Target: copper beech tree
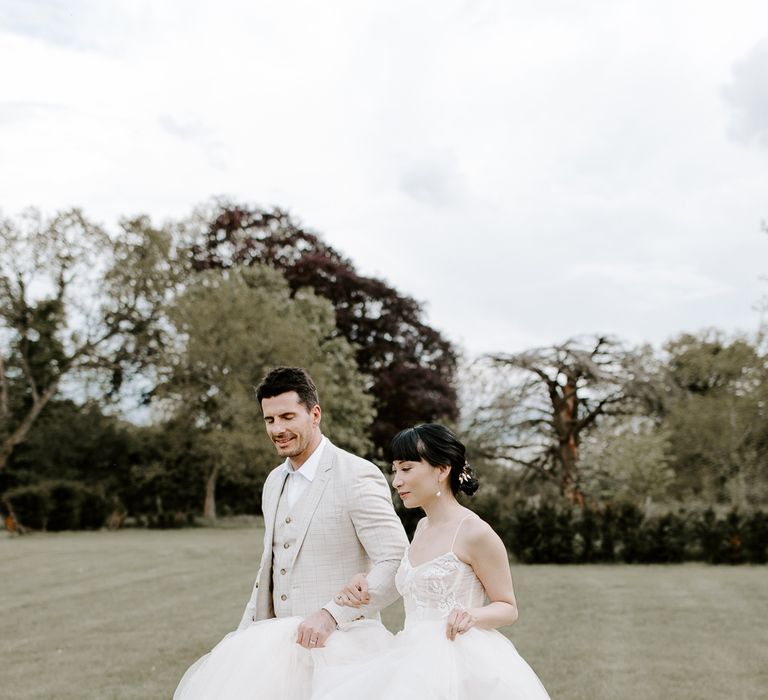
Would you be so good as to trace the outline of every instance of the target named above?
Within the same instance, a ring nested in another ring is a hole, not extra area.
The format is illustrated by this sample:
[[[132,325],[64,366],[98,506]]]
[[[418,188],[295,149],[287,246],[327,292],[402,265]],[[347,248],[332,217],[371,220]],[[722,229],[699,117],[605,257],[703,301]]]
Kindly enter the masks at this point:
[[[654,398],[647,365],[649,358],[646,352],[627,350],[617,339],[602,337],[576,338],[555,346],[538,348],[515,354],[491,354],[481,359],[478,374],[481,379],[474,397],[469,419],[469,430],[481,447],[483,456],[529,470],[557,484],[563,496],[573,503],[582,504],[584,499],[579,477],[579,449],[582,438],[603,416],[635,413]]]
[[[192,265],[197,270],[267,264],[281,271],[294,294],[303,287],[311,287],[317,295],[329,300],[335,312],[335,333],[352,343],[359,371],[373,379],[369,390],[375,401],[377,418],[371,429],[371,437],[379,454],[385,451],[392,436],[400,429],[421,422],[457,419],[458,411],[454,380],[457,358],[451,343],[423,321],[421,304],[380,280],[359,274],[352,263],[315,234],[305,229],[283,209],[266,210],[221,201],[200,210],[186,224],[187,234],[192,242]]]

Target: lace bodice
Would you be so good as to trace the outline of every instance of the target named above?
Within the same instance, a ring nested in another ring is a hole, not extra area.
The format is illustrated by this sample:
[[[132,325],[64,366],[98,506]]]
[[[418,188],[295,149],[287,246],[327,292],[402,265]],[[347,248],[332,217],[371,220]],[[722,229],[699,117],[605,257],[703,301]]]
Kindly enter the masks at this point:
[[[469,608],[482,606],[485,601],[485,592],[482,585],[471,566],[460,560],[452,550],[414,567],[409,560],[410,547],[408,547],[398,569],[396,576],[396,585],[403,598],[406,612],[406,620],[429,619],[440,619],[448,616],[455,607]]]

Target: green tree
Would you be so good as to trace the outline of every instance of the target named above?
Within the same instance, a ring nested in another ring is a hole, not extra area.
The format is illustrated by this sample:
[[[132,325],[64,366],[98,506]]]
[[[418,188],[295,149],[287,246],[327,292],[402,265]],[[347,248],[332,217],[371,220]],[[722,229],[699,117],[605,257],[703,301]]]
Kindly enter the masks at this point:
[[[745,337],[728,338],[719,331],[711,330],[696,335],[684,334],[670,341],[665,347],[668,373],[667,380],[668,389],[663,409],[663,424],[669,433],[679,497],[725,502],[730,501],[737,505],[764,504],[768,496],[768,367],[756,344]]]
[[[274,450],[265,435],[261,414],[253,390],[267,369],[279,365],[304,365],[317,382],[321,397],[324,433],[344,448],[363,454],[369,447],[368,433],[374,414],[371,398],[365,393],[366,379],[356,369],[353,348],[346,340],[335,335],[333,306],[307,289],[293,294],[282,274],[272,268],[256,265],[248,268],[208,271],[195,277],[169,310],[169,317],[177,333],[178,342],[166,351],[163,360],[165,376],[156,393],[159,406],[164,407],[182,429],[191,433],[192,449],[202,460],[204,489],[203,514],[209,518],[216,518],[216,487],[221,475],[254,474],[265,476],[276,461]]]
[[[0,219],[0,337],[4,341],[0,349],[0,473],[16,447],[26,439],[44,409],[60,389],[65,377],[77,382],[81,392],[88,382],[96,382],[100,397],[115,396],[129,372],[145,367],[163,344],[161,312],[177,281],[172,237],[167,230],[154,228],[145,217],[121,221],[119,234],[112,238],[99,226],[87,220],[79,210],[72,209],[45,220],[37,210],[30,210],[16,220]]]
[[[0,474],[0,492],[11,486],[32,484],[43,479],[64,479],[102,485],[112,493],[118,492],[122,480],[128,472],[135,441],[134,434],[136,427],[115,416],[104,414],[96,401],[80,405],[69,399],[53,398],[48,404],[25,441],[18,445],[10,459],[6,470]]]
[[[639,503],[668,500],[675,480],[675,473],[671,466],[671,453],[670,438],[666,430],[659,427],[653,419],[633,419],[600,427],[582,441],[581,458],[581,476],[583,489],[586,495],[602,500],[621,500]]]

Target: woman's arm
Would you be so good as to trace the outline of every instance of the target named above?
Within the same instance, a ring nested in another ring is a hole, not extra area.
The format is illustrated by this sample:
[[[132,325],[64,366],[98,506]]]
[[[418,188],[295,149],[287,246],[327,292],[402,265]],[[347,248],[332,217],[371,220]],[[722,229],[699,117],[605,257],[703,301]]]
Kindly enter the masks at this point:
[[[490,602],[482,607],[467,609],[455,609],[449,616],[447,626],[447,635],[449,639],[455,639],[456,634],[462,634],[474,626],[486,629],[492,629],[513,624],[518,618],[518,612],[506,548],[500,538],[489,525],[480,519],[471,518],[467,520],[460,532],[453,550],[460,559],[471,565],[484,588]]]

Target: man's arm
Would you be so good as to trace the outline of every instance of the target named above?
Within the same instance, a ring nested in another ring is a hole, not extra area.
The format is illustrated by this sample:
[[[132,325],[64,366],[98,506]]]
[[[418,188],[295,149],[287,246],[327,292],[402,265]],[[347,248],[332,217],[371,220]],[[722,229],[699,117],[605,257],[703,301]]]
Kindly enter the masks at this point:
[[[349,510],[356,533],[372,564],[367,576],[370,603],[358,608],[339,605],[333,600],[322,607],[331,614],[340,627],[360,617],[370,617],[396,600],[398,596],[394,581],[396,573],[408,542],[403,526],[394,509],[389,486],[379,469],[366,461],[363,468],[358,467],[351,487]]]
[[[266,541],[266,526],[265,529],[262,557],[262,563],[257,572],[256,578],[251,595],[246,605],[238,627],[238,631],[247,628],[254,620],[253,618],[256,611],[256,602],[259,591],[259,580],[261,576],[263,566],[269,561],[271,562],[271,557],[265,559],[265,553],[272,547],[272,543]],[[267,504],[267,494],[274,478],[274,474],[279,470],[275,469],[269,474],[264,484],[262,491],[262,505]],[[265,595],[269,595],[268,591]]]
[[[260,570],[259,570],[250,598],[246,605],[245,609],[240,622],[237,628],[238,631],[245,629],[254,621],[253,619],[256,607],[256,600],[258,593],[258,588],[259,584],[258,580],[260,576]]]

